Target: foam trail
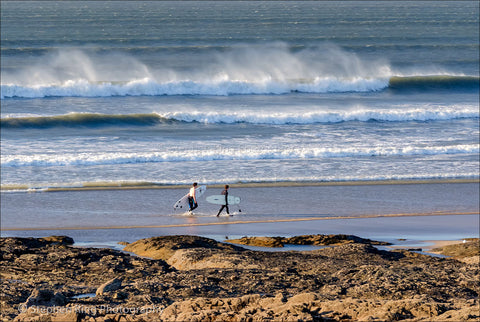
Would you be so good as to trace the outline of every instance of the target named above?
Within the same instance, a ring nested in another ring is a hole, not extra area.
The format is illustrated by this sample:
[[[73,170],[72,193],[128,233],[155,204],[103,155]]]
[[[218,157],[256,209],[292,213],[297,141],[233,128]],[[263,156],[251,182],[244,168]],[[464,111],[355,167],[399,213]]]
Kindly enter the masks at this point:
[[[457,154],[478,154],[480,150],[479,146],[475,144],[466,144],[453,146],[437,147],[426,147],[406,146],[398,147],[384,146],[349,148],[289,148],[285,147],[280,149],[233,149],[194,151],[153,152],[147,153],[82,153],[54,155],[41,154],[31,155],[1,155],[2,167],[20,167],[83,166],[123,164],[133,164],[167,162],[209,161],[224,160],[269,160],[302,159],[331,158],[357,157],[390,156],[434,155]]]
[[[263,124],[276,124],[276,125],[289,124],[340,123],[338,122],[359,121],[364,122],[373,121],[396,122],[421,121],[432,121],[447,120],[465,118],[478,118],[480,114],[476,106],[466,106],[461,108],[451,107],[446,108],[438,107],[395,109],[386,110],[360,109],[348,111],[325,111],[300,113],[284,112],[271,113],[241,112],[226,113],[218,112],[175,112],[159,113],[163,118],[168,119],[186,122],[217,123],[240,123]]]

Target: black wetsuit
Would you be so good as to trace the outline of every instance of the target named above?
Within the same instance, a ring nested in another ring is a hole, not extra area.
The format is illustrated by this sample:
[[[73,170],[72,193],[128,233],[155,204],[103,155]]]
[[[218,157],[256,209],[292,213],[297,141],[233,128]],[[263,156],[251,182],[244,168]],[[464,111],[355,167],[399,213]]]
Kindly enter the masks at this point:
[[[198,205],[195,201],[193,196],[189,195],[191,194],[189,192],[188,201],[190,209],[190,211],[192,211],[198,207]],[[195,188],[196,190],[196,187]]]
[[[188,199],[190,210],[191,211],[192,211],[198,207],[198,206],[197,202],[196,204],[193,197],[189,196]]]
[[[219,216],[223,209],[226,208],[227,215],[228,213],[229,215],[228,200],[228,189],[224,189],[222,192],[222,195],[225,195],[225,205],[222,205],[220,209],[217,214],[217,216]]]

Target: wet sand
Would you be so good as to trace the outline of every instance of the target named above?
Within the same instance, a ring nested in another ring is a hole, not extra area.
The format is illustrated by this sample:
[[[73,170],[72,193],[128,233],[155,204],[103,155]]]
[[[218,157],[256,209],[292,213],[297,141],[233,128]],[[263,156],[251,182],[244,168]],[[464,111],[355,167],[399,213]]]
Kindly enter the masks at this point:
[[[227,237],[238,238],[245,236],[291,236],[305,234],[352,234],[367,238],[392,242],[402,238],[412,242],[434,240],[459,240],[470,237],[478,237],[479,184],[470,182],[425,182],[415,183],[405,181],[395,184],[385,183],[365,184],[356,182],[340,184],[290,184],[280,183],[276,186],[254,185],[232,185],[231,194],[243,198],[240,207],[230,206],[233,216],[215,216],[219,206],[209,204],[201,197],[198,212],[193,216],[173,212],[172,204],[185,193],[185,188],[151,189],[129,189],[41,192],[30,193],[20,192],[1,193],[1,218],[2,236],[37,237],[52,235],[70,235],[79,243],[95,243],[114,244],[119,241],[131,242],[142,238],[165,235],[186,234],[203,236],[223,240]],[[220,188],[209,186],[205,195],[219,194]]]

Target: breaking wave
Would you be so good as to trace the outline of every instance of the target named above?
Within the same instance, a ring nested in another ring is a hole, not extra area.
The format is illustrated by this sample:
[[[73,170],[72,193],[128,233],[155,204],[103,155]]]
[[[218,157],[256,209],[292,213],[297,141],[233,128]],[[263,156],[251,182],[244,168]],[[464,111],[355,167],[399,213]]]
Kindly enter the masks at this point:
[[[423,121],[432,121],[447,120],[465,118],[478,118],[480,113],[476,107],[466,107],[461,109],[451,108],[428,108],[424,109],[418,108],[394,109],[386,110],[362,109],[347,111],[329,111],[307,112],[302,113],[296,112],[259,113],[249,112],[226,113],[216,112],[175,112],[163,113],[162,116],[167,119],[185,122],[216,123],[227,123],[275,124],[273,125],[295,124],[336,123],[354,121],[366,122],[371,121],[388,122]]]
[[[9,117],[1,118],[0,126],[5,129],[24,129],[35,128],[39,129],[59,127],[87,127],[85,128],[116,126],[151,126],[179,122],[191,123],[196,122],[210,124],[230,124],[237,123],[260,124],[270,124],[274,125],[293,124],[338,123],[352,121],[366,122],[370,121],[391,122],[420,121],[434,121],[467,118],[478,118],[480,114],[476,106],[459,108],[442,108],[438,107],[394,109],[386,110],[362,109],[347,111],[287,112],[270,113],[266,112],[202,112],[198,111],[186,112],[176,112],[133,114],[70,113],[65,115],[47,116]]]
[[[46,84],[30,86],[25,86],[14,84],[1,85],[1,98],[34,98],[57,97],[104,97],[127,96],[159,96],[182,95],[203,95],[218,96],[263,94],[265,95],[286,94],[294,92],[307,93],[338,93],[355,92],[362,93],[386,90],[403,91],[464,90],[478,90],[480,82],[478,77],[462,76],[419,76],[417,77],[365,78],[349,78],[317,77],[313,79],[274,80],[270,79],[258,82],[243,80],[202,81],[188,80],[160,82],[147,78],[125,82],[92,82],[84,80],[70,81],[60,84]]]
[[[148,64],[135,57],[117,52],[98,53],[94,48],[53,50],[37,57],[32,57],[25,65],[14,70],[2,70],[1,99],[16,98],[75,97],[155,96],[184,95],[212,95],[216,96],[262,94],[287,94],[292,92],[315,93],[375,92],[389,89],[406,91],[445,90],[479,90],[479,77],[449,75],[447,71],[431,69],[415,71],[420,76],[410,76],[392,70],[389,62],[385,59],[368,59],[347,51],[333,44],[326,44],[296,49],[283,42],[274,42],[260,45],[240,44],[222,50],[212,49],[202,53],[193,52],[183,60],[168,52],[160,53]]]
[[[151,96],[196,95],[218,96],[266,94],[285,94],[293,92],[314,93],[353,92],[369,92],[382,90],[388,86],[388,79],[344,79],[318,78],[310,80],[293,80],[285,81],[267,80],[259,82],[240,80],[206,81],[185,80],[177,81],[160,82],[147,78],[125,82],[90,82],[85,80],[69,81],[61,84],[26,86],[11,84],[1,86],[1,98],[35,98],[58,97],[104,97],[127,96]]]

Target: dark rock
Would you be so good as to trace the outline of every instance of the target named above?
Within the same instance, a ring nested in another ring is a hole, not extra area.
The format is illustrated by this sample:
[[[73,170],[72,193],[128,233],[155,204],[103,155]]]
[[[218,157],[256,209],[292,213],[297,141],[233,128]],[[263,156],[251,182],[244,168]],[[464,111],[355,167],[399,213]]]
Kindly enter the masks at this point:
[[[115,291],[121,288],[122,282],[122,278],[115,278],[113,279],[108,281],[101,285],[96,291],[96,295],[102,295],[105,293]]]
[[[47,289],[34,289],[33,291],[25,303],[25,307],[38,306],[62,306],[66,304],[67,298],[63,294],[56,292],[55,293],[51,290]]]
[[[361,238],[353,235],[306,235],[296,236],[288,238],[284,237],[243,237],[239,239],[229,240],[227,242],[245,245],[263,247],[284,247],[285,244],[298,245],[315,245],[319,246],[334,245],[339,245],[351,243],[357,243],[375,245],[390,245],[390,243]]]
[[[379,241],[375,241],[368,239],[366,239],[352,235],[322,235],[305,235],[297,236],[285,239],[285,243],[289,244],[304,245],[338,245],[350,243],[355,243],[375,245],[391,245],[388,243]]]
[[[2,292],[0,320],[41,320],[39,315],[19,314],[20,304],[46,306],[96,308],[106,305],[113,309],[130,308],[153,308],[158,310],[153,313],[102,312],[77,314],[71,318],[80,321],[103,321],[109,319],[122,319],[135,321],[172,320],[319,320],[379,320],[408,319],[412,320],[477,321],[480,268],[451,259],[437,258],[403,250],[389,252],[378,249],[368,243],[348,242],[342,245],[305,252],[273,252],[251,251],[232,245],[194,236],[169,236],[139,242],[143,250],[156,251],[158,247],[171,253],[169,260],[183,261],[186,266],[183,270],[174,269],[164,261],[139,257],[111,249],[80,248],[57,244],[35,239],[0,238],[2,277],[1,282]],[[95,293],[96,286],[102,284],[116,284],[114,290],[106,291],[104,287],[102,296],[78,297],[73,295]],[[47,317],[52,320],[68,317],[58,314]],[[350,240],[343,236],[336,239]],[[332,241],[337,238],[327,237]]]

